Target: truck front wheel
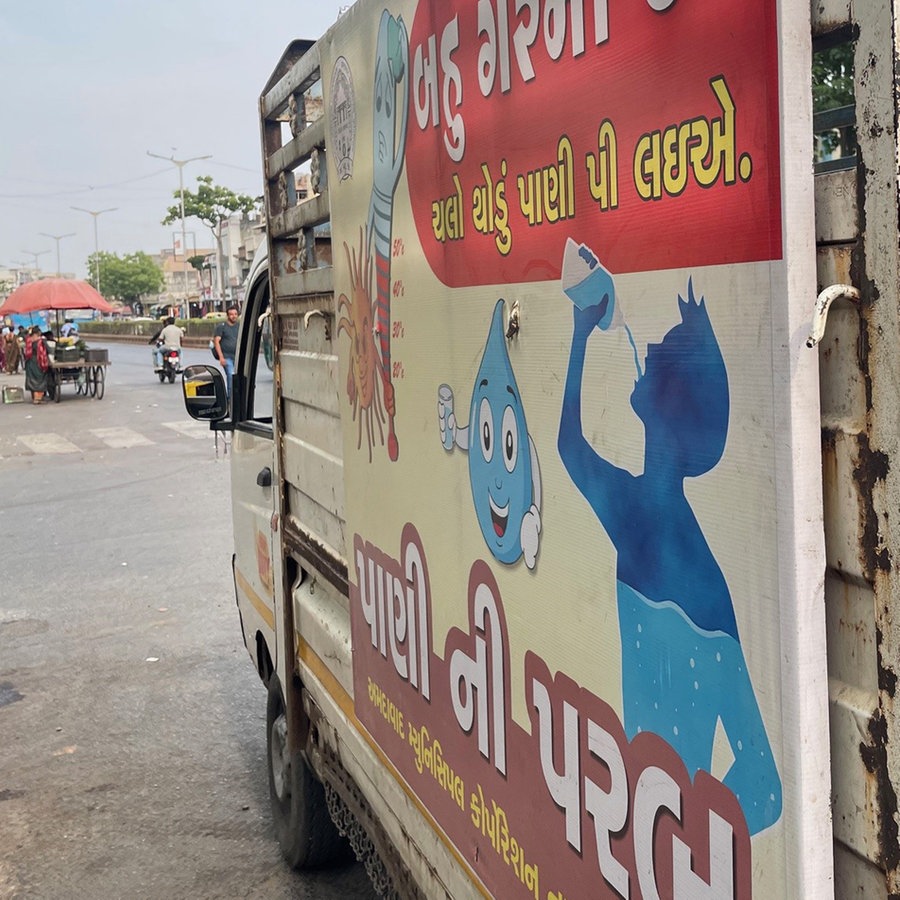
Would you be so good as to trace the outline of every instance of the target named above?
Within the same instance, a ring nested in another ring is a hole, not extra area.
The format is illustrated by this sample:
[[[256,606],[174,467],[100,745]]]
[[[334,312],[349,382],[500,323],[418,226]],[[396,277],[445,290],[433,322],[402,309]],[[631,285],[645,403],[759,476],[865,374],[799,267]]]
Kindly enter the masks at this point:
[[[274,828],[280,848],[285,859],[292,868],[301,869],[325,866],[348,859],[348,845],[338,832],[328,813],[323,785],[314,777],[301,752],[290,754],[288,747],[287,723],[283,693],[278,677],[273,673],[269,679],[267,710],[267,747],[269,786]]]

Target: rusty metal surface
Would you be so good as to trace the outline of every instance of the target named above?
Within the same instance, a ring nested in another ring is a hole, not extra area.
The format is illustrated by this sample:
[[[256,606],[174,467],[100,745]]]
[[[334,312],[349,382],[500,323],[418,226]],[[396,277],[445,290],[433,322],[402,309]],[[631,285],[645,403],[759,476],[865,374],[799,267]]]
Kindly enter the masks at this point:
[[[841,27],[851,19],[851,11],[852,5],[851,0],[812,0],[810,6],[812,18],[813,34],[818,35],[833,31]]]
[[[829,326],[829,334],[821,349],[823,432],[823,470],[829,574],[826,578],[831,696],[834,819],[837,896],[900,897],[897,785],[900,778],[900,747],[895,702],[900,634],[900,588],[893,563],[900,551],[900,485],[897,470],[900,399],[900,327],[897,314],[900,267],[897,238],[897,126],[895,45],[896,11],[893,4],[851,4],[846,0],[824,0],[811,4],[814,34],[858,34],[855,56],[859,161],[854,191],[846,173],[820,181],[816,191],[819,279],[852,283],[860,289],[859,311],[845,309]]]
[[[838,283],[847,284],[853,281],[851,273],[852,258],[855,247],[854,243],[821,245],[817,247],[817,276],[818,290],[827,285]]]
[[[293,553],[299,558],[307,560],[315,570],[345,596],[348,592],[348,573],[347,566],[342,561],[336,560],[331,552],[311,535],[300,529],[297,522],[292,518],[288,518],[285,522],[284,534],[285,548],[288,553]]]

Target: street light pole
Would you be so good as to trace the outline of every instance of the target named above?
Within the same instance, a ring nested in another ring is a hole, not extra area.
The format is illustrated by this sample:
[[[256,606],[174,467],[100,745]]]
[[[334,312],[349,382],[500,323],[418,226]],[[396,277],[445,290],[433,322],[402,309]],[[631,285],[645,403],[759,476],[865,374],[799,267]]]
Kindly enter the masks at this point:
[[[41,235],[48,237],[56,241],[56,249],[57,267],[56,271],[57,277],[61,277],[60,256],[60,251],[59,244],[62,239],[67,237],[74,236],[76,233],[70,233],[62,235],[55,235],[44,233],[40,233]]]
[[[95,286],[98,292],[101,293],[100,282],[100,266],[99,253],[98,230],[98,216],[106,212],[115,211],[119,208],[110,208],[99,210],[91,210],[72,206],[72,210],[81,211],[87,213],[93,217],[94,238],[95,250]]]
[[[211,155],[205,155],[184,159],[176,159],[174,155],[164,156],[147,151],[148,156],[170,162],[178,168],[179,176],[180,211],[182,241],[184,298],[185,312],[189,312],[188,285],[188,274],[186,266],[186,253],[187,249],[186,238],[183,175],[184,166],[188,163],[211,158]]]
[[[36,252],[24,250],[20,251],[26,255],[34,257],[34,268],[36,272],[40,272],[37,260],[39,256],[50,252],[50,250],[45,250]]]

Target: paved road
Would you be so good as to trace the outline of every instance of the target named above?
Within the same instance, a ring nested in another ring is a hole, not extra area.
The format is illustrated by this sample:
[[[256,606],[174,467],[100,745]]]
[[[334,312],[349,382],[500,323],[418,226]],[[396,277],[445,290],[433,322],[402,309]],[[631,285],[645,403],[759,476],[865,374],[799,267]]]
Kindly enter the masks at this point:
[[[60,403],[34,407],[26,403],[0,405],[0,898],[149,898],[268,898],[371,898],[375,896],[360,866],[299,877],[284,868],[270,829],[265,764],[265,695],[242,644],[230,580],[231,528],[226,447],[183,413],[179,386],[154,381],[148,347],[108,344],[111,362],[104,400],[78,399],[67,385]],[[205,361],[206,351],[187,350],[187,361]],[[22,384],[22,376],[2,376],[0,384]]]

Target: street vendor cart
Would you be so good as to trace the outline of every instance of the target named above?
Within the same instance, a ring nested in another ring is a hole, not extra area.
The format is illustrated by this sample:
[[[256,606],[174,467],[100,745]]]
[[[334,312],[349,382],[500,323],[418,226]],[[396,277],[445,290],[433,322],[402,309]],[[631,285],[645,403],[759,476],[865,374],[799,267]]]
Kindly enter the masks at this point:
[[[76,394],[99,399],[103,398],[105,391],[106,369],[109,364],[108,355],[105,351],[88,351],[83,358],[64,360],[51,359],[50,364],[50,383],[48,389],[48,398],[58,403],[61,399],[63,383],[70,383],[74,385]]]

